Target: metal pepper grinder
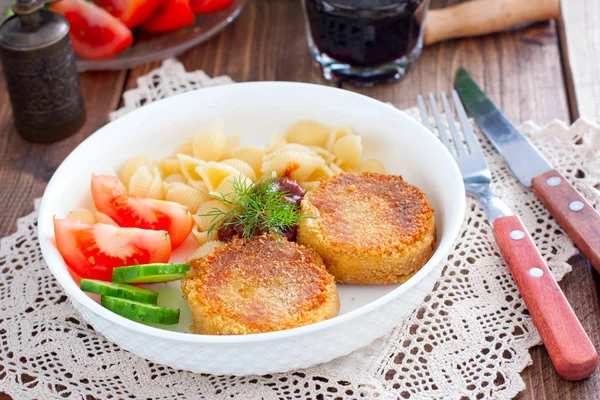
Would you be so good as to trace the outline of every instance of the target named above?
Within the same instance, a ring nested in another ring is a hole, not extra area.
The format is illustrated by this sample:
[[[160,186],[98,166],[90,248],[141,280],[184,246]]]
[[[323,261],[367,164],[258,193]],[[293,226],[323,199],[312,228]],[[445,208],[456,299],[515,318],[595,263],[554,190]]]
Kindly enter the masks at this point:
[[[17,130],[23,138],[36,142],[49,142],[62,139],[76,132],[85,122],[85,109],[79,83],[75,62],[75,57],[71,49],[68,23],[61,15],[43,9],[44,4],[51,1],[37,0],[18,0],[12,7],[15,15],[5,20],[0,27],[0,57],[12,106],[15,125]]]

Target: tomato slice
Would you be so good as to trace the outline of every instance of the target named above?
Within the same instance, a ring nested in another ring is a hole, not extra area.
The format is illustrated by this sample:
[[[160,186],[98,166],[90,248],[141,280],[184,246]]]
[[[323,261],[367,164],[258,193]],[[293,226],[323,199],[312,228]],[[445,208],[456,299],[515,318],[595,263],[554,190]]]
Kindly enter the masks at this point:
[[[67,19],[70,26],[70,36],[74,52],[83,57],[91,59],[100,59],[110,57],[122,51],[132,45],[133,41],[132,32],[120,21],[106,11],[92,3],[81,0],[61,0],[51,5],[51,9]]]
[[[144,29],[150,32],[166,32],[176,30],[194,23],[195,17],[190,5],[189,0],[162,0],[162,2],[153,16],[143,24]]]
[[[121,266],[164,262],[168,262],[171,252],[171,244],[166,231],[156,231],[133,228],[122,228],[104,224],[91,225],[68,219],[54,219],[54,226],[57,248],[66,263],[73,272],[82,278],[100,279],[106,281],[111,281],[113,268]]]
[[[103,175],[93,175],[91,185],[92,197],[98,211],[107,215],[121,227],[132,227],[155,230],[164,230],[168,232],[171,240],[171,245],[173,249],[177,248],[189,235],[193,226],[193,219],[187,208],[177,203],[146,198],[140,198],[134,195],[121,193],[118,188],[119,182],[117,176]]]
[[[227,7],[233,3],[233,0],[191,0],[190,3],[193,13],[203,14],[212,13],[223,9]]]
[[[145,22],[156,10],[159,4],[159,0],[94,0],[94,3],[107,11],[112,15],[119,19],[123,24],[129,28],[133,28]]]

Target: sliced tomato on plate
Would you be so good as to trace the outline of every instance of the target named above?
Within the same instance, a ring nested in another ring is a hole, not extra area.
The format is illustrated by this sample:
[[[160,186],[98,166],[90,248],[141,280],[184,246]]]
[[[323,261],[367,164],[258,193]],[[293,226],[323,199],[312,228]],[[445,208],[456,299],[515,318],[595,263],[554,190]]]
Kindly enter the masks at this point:
[[[116,176],[104,175],[93,175],[91,184],[92,198],[98,211],[107,215],[121,227],[132,227],[155,230],[164,230],[168,232],[171,240],[171,245],[173,249],[177,248],[189,235],[193,226],[193,219],[187,208],[177,203],[146,198],[140,198],[134,195],[121,193],[118,187],[119,181]]]
[[[161,0],[161,3],[156,11],[143,25],[144,29],[150,32],[166,32],[175,30],[190,25],[195,21],[195,17],[190,5],[189,0]]]
[[[190,3],[193,12],[195,13],[204,14],[211,13],[222,10],[232,4],[234,0],[191,0]]]
[[[120,21],[106,11],[92,3],[81,0],[61,0],[51,5],[51,9],[66,18],[70,26],[70,36],[74,52],[83,57],[91,59],[100,59],[110,57],[131,46],[133,42],[132,32]]]
[[[94,0],[94,3],[107,11],[112,15],[120,20],[125,25],[129,28],[133,28],[145,22],[156,10],[159,4],[159,0]]]
[[[98,279],[108,281],[112,281],[112,270],[116,267],[143,264],[168,262],[171,252],[171,244],[166,231],[156,231],[133,228],[122,228],[104,224],[91,225],[68,219],[54,219],[55,236],[57,248],[65,262],[74,273],[82,278]]]

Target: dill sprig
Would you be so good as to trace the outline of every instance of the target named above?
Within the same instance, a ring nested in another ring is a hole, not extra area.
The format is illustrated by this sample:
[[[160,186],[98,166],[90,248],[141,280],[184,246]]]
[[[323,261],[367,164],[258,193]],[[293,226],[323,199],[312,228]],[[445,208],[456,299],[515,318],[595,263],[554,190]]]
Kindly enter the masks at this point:
[[[214,197],[230,207],[232,209],[225,211],[215,208],[202,216],[212,217],[210,227],[207,231],[209,235],[223,223],[222,226],[243,227],[242,237],[247,240],[258,234],[266,232],[279,235],[291,229],[306,217],[297,207],[285,199],[290,193],[280,191],[274,185],[278,179],[271,177],[251,182],[243,177],[232,177],[231,187],[233,191],[226,194],[213,194]]]

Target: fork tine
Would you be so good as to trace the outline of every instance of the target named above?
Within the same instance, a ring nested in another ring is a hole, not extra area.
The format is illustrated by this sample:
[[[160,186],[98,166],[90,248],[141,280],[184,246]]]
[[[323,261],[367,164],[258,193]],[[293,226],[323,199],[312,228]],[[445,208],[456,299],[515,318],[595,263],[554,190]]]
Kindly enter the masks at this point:
[[[468,146],[469,150],[472,154],[477,152],[481,153],[481,149],[473,131],[472,126],[467,116],[462,103],[456,91],[457,90],[452,91],[452,96],[455,107],[462,129],[464,136]]]
[[[452,149],[453,145],[449,142],[447,134],[443,124],[437,107],[436,100],[432,93],[429,93],[430,106],[433,112],[439,134],[439,137],[445,147],[449,150],[452,155],[453,153]]]
[[[420,111],[422,122],[425,127],[432,132],[434,132],[433,128],[431,125],[428,113],[425,104],[421,95],[418,95],[417,98],[418,104]]]
[[[453,114],[450,108],[446,94],[444,92],[440,92],[440,97],[442,101],[443,106],[446,117],[453,139],[454,143],[457,153],[457,157],[461,157],[466,155],[466,150],[462,138],[459,133],[455,124]]]

